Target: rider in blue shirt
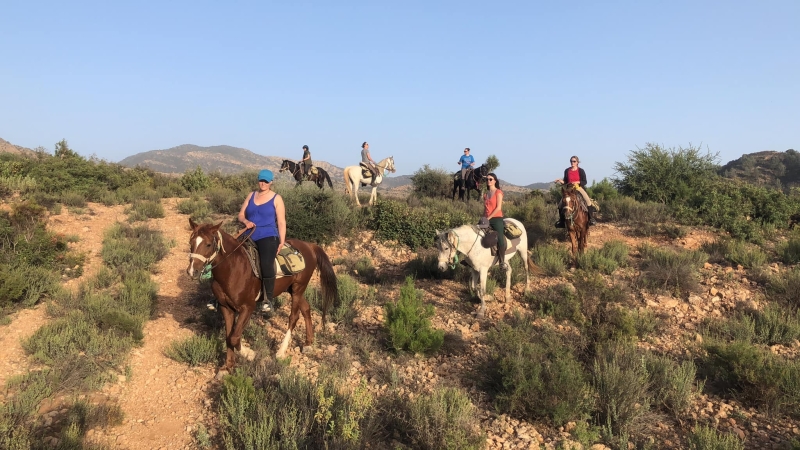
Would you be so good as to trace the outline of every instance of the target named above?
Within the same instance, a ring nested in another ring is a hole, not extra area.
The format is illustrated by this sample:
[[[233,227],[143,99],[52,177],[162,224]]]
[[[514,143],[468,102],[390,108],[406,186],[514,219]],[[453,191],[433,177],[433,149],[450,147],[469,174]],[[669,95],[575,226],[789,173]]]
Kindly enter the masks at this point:
[[[461,184],[462,188],[465,187],[466,172],[474,167],[474,157],[470,155],[470,149],[465,147],[464,151],[464,155],[462,155],[458,162],[461,166]]]

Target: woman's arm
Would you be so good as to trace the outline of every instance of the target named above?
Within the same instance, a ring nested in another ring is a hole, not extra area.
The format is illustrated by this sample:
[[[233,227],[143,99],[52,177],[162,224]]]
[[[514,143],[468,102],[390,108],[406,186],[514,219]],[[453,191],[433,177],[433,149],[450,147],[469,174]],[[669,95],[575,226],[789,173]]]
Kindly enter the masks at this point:
[[[255,227],[255,224],[247,219],[245,213],[246,208],[254,192],[250,192],[244,201],[238,215],[238,220],[245,225],[246,229],[249,229]]]
[[[584,169],[580,168],[579,170],[580,180],[580,186],[583,188],[585,188],[587,184],[587,178]]]
[[[286,229],[285,208],[284,201],[280,195],[276,194],[274,202],[279,235],[279,242],[278,251],[280,251],[285,243],[286,237]]]

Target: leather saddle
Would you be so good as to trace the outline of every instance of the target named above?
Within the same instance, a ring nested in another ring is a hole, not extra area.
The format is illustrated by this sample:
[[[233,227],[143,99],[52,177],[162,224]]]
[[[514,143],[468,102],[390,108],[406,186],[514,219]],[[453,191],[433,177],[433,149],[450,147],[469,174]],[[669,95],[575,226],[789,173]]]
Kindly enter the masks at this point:
[[[488,222],[481,218],[481,223],[475,227],[477,232],[481,237],[480,243],[482,247],[490,249],[493,256],[497,254],[498,235],[496,231],[488,227]],[[521,238],[519,234],[514,238],[510,226],[509,225],[515,229],[517,228],[510,221],[504,220],[505,227],[504,232],[506,239],[506,248],[505,255],[512,254],[516,251],[516,247],[519,243]]]

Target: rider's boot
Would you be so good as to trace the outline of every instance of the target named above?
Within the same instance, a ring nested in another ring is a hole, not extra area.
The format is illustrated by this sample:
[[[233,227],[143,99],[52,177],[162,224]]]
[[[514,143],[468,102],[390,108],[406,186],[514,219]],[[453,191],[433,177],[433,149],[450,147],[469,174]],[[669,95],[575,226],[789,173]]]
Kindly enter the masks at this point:
[[[214,296],[210,296],[209,300],[208,300],[206,305],[207,309],[211,310],[212,311],[216,311],[218,307],[218,302]]]
[[[498,241],[497,251],[498,261],[501,270],[506,272],[507,268],[507,264],[505,261],[505,255],[507,247],[507,238],[501,245]]]
[[[565,218],[563,210],[559,209],[559,221],[555,223],[555,227],[558,228],[565,228]]]
[[[263,301],[259,301],[256,308],[257,312],[264,314],[268,314],[272,313],[274,309],[272,304],[274,287],[275,281],[275,276],[268,278],[262,278],[262,297]]]
[[[592,226],[596,225],[595,217],[596,213],[596,209],[593,205],[588,207],[588,215],[589,225],[593,225]]]
[[[376,177],[375,173],[373,173],[370,185],[374,187],[377,187],[376,181]]]

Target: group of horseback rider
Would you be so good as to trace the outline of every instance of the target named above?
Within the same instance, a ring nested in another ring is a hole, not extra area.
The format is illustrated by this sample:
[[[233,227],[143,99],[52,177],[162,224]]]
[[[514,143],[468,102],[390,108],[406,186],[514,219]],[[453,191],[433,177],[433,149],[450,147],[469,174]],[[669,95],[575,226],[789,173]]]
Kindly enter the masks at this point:
[[[370,185],[374,187],[376,184],[376,178],[380,171],[375,162],[372,158],[369,151],[369,145],[367,142],[363,142],[361,148],[361,165],[371,173],[372,177]],[[304,179],[309,179],[309,175],[313,164],[310,151],[308,145],[303,145],[303,154],[302,159],[299,161]]]
[[[570,167],[566,168],[563,177],[554,181],[559,185],[568,184],[573,184],[585,201],[587,206],[590,225],[596,225],[595,217],[597,210],[596,205],[585,190],[587,179],[584,169],[579,167],[580,159],[576,156],[570,157]],[[460,184],[463,189],[466,185],[466,181],[474,169],[475,159],[470,153],[470,148],[465,148],[464,153],[459,159],[457,164],[461,165],[460,173],[456,173],[456,177],[460,177]],[[554,226],[557,228],[565,228],[565,218],[561,200],[558,205],[559,215],[559,219]],[[487,177],[487,185],[491,187],[490,178],[495,178],[494,182],[499,184],[497,179],[490,174]]]

